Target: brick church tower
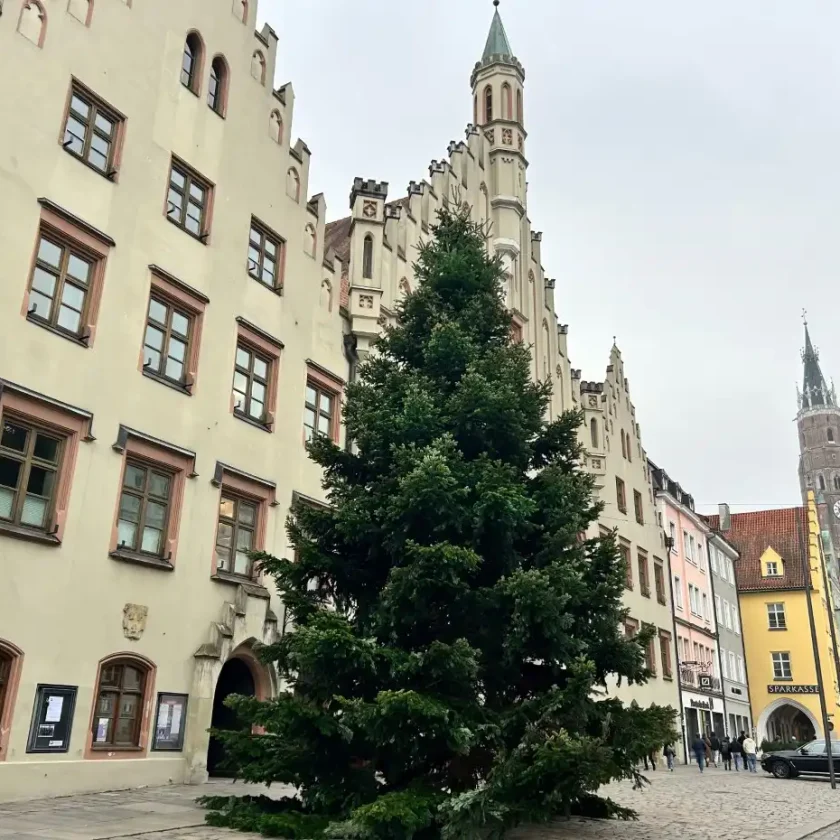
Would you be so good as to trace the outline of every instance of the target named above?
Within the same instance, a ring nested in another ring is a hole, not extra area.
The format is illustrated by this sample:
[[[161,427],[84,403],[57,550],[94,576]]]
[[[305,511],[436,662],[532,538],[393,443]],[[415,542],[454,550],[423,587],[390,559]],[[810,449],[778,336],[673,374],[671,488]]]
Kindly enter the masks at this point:
[[[840,413],[833,383],[828,384],[821,370],[818,350],[813,344],[805,321],[805,347],[801,354],[804,368],[802,389],[798,393],[799,410],[796,419],[800,444],[799,476],[803,501],[807,501],[807,491],[814,490],[817,505],[826,564],[831,579],[832,599],[835,614],[840,620],[840,568],[837,550],[840,545]]]

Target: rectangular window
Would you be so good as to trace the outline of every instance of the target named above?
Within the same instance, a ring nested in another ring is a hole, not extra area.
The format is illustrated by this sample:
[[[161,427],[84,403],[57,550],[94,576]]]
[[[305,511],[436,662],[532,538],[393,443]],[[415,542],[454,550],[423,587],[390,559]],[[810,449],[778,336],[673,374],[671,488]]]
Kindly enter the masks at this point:
[[[722,613],[721,600],[720,596],[716,594],[714,597],[715,603],[715,618],[717,623],[720,624],[722,621]]]
[[[252,218],[249,237],[248,260],[248,271],[250,276],[269,288],[279,292],[282,288],[282,266],[284,242],[267,228]]]
[[[766,564],[766,576],[779,576],[778,567],[778,563],[775,561],[768,561]]]
[[[737,605],[732,605],[731,612],[732,624],[732,628],[736,634],[740,635],[741,632]]]
[[[699,643],[695,642],[694,641],[693,646],[694,662],[701,662],[701,651]]]
[[[738,666],[738,678],[741,683],[746,683],[746,677],[744,661],[743,657],[738,656],[737,662]]]
[[[116,174],[117,155],[120,135],[124,118],[75,81],[71,89],[69,104],[65,122],[62,144],[67,151],[80,159],[102,174],[110,178]]]
[[[729,678],[728,662],[727,652],[721,648],[721,664],[722,676],[725,680]]]
[[[99,682],[95,714],[93,721],[93,748],[135,748],[140,746],[140,741],[147,673],[135,666],[120,663],[102,666]]]
[[[688,557],[689,561],[696,565],[697,563],[697,557],[695,549],[695,540],[693,535],[689,535],[689,546]]]
[[[657,671],[656,654],[656,641],[654,637],[652,637],[645,647],[644,654],[644,663],[646,668],[650,671],[652,675],[656,675]]]
[[[88,318],[92,287],[97,261],[97,257],[67,240],[42,232],[39,239],[35,263],[30,283],[27,318],[78,338],[84,337]]]
[[[773,652],[771,655],[772,659],[774,679],[779,680],[788,680],[792,679],[792,672],[789,652]]]
[[[665,605],[667,601],[664,578],[664,570],[663,563],[655,558],[654,559],[654,581],[657,599],[659,603]]]
[[[719,574],[719,568],[717,560],[717,550],[715,546],[711,545],[710,544],[709,549],[710,563],[713,574]]]
[[[767,603],[768,623],[769,629],[776,630],[781,630],[786,629],[786,620],[784,602]]]
[[[693,559],[691,551],[691,544],[690,544],[688,532],[683,531],[684,555],[686,560],[693,563]]]
[[[0,520],[24,528],[45,531],[49,529],[55,502],[62,452],[62,438],[33,426],[4,415],[0,424]]]
[[[243,345],[238,343],[236,350],[233,386],[234,413],[253,420],[261,424],[267,424],[266,406],[271,368],[271,360]]]
[[[148,311],[143,350],[143,370],[179,385],[184,385],[186,381],[188,360],[190,353],[193,315],[187,310],[176,306],[164,299],[153,295],[150,300]]]
[[[671,552],[676,554],[678,550],[677,543],[676,526],[674,522],[669,522],[669,530],[671,545]]]
[[[700,570],[704,572],[706,571],[706,558],[702,541],[698,541],[697,546],[697,555],[699,563]]]
[[[672,678],[673,672],[671,657],[671,634],[666,631],[659,629],[660,656],[662,664],[662,670],[664,678]]]
[[[732,626],[730,608],[729,602],[723,600],[723,613],[724,623],[727,628],[731,630]]]
[[[250,553],[256,546],[255,538],[258,518],[258,504],[227,493],[223,492],[220,502],[215,553],[217,570],[246,578],[252,578],[252,568]]]
[[[212,185],[204,178],[183,164],[173,159],[170,171],[168,192],[166,206],[166,216],[173,223],[195,237],[204,240],[209,233],[209,214],[212,191]]]
[[[617,505],[620,512],[625,514],[627,513],[625,489],[625,484],[623,480],[617,477],[616,479],[616,483]]]
[[[163,557],[168,525],[172,479],[170,474],[138,462],[127,461],[119,505],[117,550],[125,550],[158,558]]]
[[[624,628],[625,636],[628,638],[634,638],[638,631],[639,623],[634,619],[629,617],[625,619]]]
[[[690,582],[688,585],[689,601],[690,612],[695,615],[698,614],[698,609],[697,594],[695,588]]]
[[[640,590],[643,597],[650,597],[649,573],[648,566],[648,557],[645,552],[637,548],[637,561],[639,573]]]
[[[683,594],[681,586],[681,577],[675,576],[673,580],[674,596],[674,600],[676,608],[681,611],[684,609]]]
[[[734,652],[730,651],[728,653],[730,678],[734,680],[738,679],[736,656]]]
[[[620,542],[618,547],[620,556],[625,568],[625,587],[631,591],[633,588],[633,574],[632,567],[631,550],[629,545],[623,542]]]
[[[639,491],[634,490],[634,508],[636,521],[640,524],[644,524],[643,503],[642,496]]]
[[[711,617],[709,611],[708,601],[708,597],[706,593],[702,593],[702,616],[706,622],[709,622]]]
[[[334,428],[336,395],[332,392],[327,390],[318,383],[308,380],[306,387],[304,425],[306,441],[311,440],[316,433],[324,435],[334,440]]]

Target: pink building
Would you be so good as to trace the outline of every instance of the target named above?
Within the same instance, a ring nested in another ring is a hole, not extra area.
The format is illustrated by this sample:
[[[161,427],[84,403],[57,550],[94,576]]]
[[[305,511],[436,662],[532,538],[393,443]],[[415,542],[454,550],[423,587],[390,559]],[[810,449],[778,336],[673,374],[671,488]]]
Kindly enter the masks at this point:
[[[709,563],[708,544],[709,528],[695,511],[693,498],[662,470],[651,465],[657,499],[657,514],[669,552],[681,705],[681,720],[684,745],[688,754],[688,747],[698,734],[716,734],[722,738],[726,733],[726,720],[719,666],[713,582]]]

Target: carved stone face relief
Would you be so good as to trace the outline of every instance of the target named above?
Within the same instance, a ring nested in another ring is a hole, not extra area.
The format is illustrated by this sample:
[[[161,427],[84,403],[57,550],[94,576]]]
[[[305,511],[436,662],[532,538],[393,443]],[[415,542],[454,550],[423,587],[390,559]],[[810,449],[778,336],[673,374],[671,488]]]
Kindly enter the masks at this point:
[[[124,635],[127,639],[134,640],[139,640],[143,634],[146,627],[148,612],[148,607],[143,605],[128,603],[124,605],[123,614],[123,620],[122,622]]]

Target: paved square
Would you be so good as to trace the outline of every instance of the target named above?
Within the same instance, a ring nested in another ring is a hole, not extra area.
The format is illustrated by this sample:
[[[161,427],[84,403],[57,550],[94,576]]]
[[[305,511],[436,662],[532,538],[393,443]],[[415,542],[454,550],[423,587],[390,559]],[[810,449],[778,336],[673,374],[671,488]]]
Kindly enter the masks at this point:
[[[512,840],[730,840],[840,840],[840,789],[834,791],[823,781],[780,781],[763,774],[738,774],[712,768],[702,775],[693,767],[681,767],[673,774],[661,770],[648,774],[652,784],[640,793],[625,783],[610,786],[605,792],[619,803],[637,809],[641,818],[631,823],[572,820],[545,827],[514,832]],[[0,840],[106,840],[129,837],[139,840],[247,840],[256,836],[204,826],[204,811],[193,802],[198,795],[260,793],[265,789],[217,781],[200,787],[176,786],[4,804],[0,802]],[[270,792],[278,797],[289,791],[274,786]]]

